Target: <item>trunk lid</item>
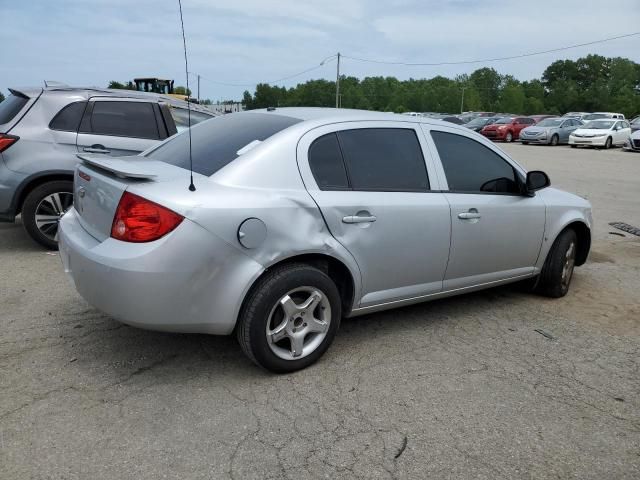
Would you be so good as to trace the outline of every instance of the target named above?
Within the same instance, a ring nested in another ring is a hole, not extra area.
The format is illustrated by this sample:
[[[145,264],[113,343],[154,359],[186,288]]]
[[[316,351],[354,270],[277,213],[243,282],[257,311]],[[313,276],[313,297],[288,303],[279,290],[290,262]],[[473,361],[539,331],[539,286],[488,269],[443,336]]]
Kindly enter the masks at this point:
[[[80,223],[87,232],[99,241],[103,241],[110,236],[114,216],[123,193],[131,186],[152,182],[162,182],[185,176],[184,170],[162,162],[139,156],[123,157],[107,157],[99,155],[77,155],[83,162],[77,165],[74,178],[74,207],[78,214]]]

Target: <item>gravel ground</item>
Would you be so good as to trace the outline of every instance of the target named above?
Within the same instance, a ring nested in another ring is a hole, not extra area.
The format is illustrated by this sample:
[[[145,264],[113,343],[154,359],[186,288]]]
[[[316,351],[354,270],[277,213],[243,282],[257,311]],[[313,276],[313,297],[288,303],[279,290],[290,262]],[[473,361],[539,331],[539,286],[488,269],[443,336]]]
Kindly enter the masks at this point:
[[[123,326],[89,307],[75,292],[64,275],[57,254],[43,252],[27,238],[20,225],[0,224],[0,479],[310,478],[595,479],[640,478],[640,237],[612,235],[608,222],[621,221],[640,227],[640,155],[618,151],[592,151],[509,144],[504,148],[528,168],[546,170],[556,185],[590,198],[595,218],[594,244],[588,264],[577,269],[569,296],[558,300],[541,298],[506,287],[344,321],[334,345],[319,363],[302,372],[278,377],[257,369],[244,357],[233,338],[155,333]]]

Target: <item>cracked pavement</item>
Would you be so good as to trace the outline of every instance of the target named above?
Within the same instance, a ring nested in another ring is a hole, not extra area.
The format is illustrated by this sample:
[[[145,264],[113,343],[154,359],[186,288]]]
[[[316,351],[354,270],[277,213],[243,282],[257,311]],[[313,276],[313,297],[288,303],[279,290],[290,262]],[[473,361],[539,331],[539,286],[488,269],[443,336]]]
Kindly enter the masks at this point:
[[[528,168],[547,170],[554,184],[589,198],[594,205],[594,243],[588,264],[576,270],[569,296],[555,301],[524,293],[515,287],[504,287],[344,321],[332,347],[316,365],[295,374],[278,376],[261,371],[244,357],[234,338],[149,332],[122,325],[92,309],[80,298],[65,277],[57,254],[44,252],[29,240],[20,225],[0,224],[0,479],[136,479],[157,478],[230,479],[381,478],[521,479],[640,479],[640,237],[611,235],[613,220],[640,226],[640,155],[619,151],[578,151],[563,147],[505,145],[505,149]],[[535,329],[550,333],[552,340]]]

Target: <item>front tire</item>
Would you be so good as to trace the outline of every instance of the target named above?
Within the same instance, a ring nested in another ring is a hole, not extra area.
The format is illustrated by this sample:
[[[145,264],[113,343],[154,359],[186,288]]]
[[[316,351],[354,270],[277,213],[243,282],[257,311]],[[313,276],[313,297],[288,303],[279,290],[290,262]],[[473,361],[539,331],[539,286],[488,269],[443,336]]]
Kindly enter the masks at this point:
[[[521,143],[524,145],[528,145],[530,143],[527,141],[522,141]]]
[[[505,137],[505,142],[510,143],[513,141],[513,136],[512,132],[507,132],[506,136]]]
[[[551,138],[550,145],[553,146],[557,146],[559,142],[559,136],[556,134],[554,134]]]
[[[22,206],[22,219],[25,230],[31,238],[46,248],[52,250],[58,250],[57,237],[59,219],[73,204],[73,181],[58,180],[47,182],[33,189],[26,197]]]
[[[537,292],[543,295],[554,298],[559,298],[565,296],[568,292],[574,269],[577,249],[577,236],[573,229],[566,229],[556,239],[548,255],[542,270],[536,289]]]
[[[610,137],[608,137],[605,143],[604,148],[606,150],[611,148],[612,144],[612,138]]]
[[[244,304],[238,321],[237,338],[245,354],[256,364],[275,373],[286,373],[306,368],[320,358],[331,344],[339,327],[341,316],[341,299],[336,285],[324,272],[305,264],[291,264],[275,268],[264,275],[250,292]]]

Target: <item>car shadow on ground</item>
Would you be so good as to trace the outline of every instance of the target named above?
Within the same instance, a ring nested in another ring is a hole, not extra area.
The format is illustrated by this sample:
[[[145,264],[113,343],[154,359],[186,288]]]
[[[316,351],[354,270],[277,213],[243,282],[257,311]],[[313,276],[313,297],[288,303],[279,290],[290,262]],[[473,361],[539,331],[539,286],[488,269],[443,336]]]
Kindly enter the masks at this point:
[[[205,376],[209,378],[223,378],[232,375],[236,378],[262,378],[271,374],[256,366],[244,355],[234,335],[222,336],[199,334],[182,334],[148,331],[124,325],[90,308],[78,310],[75,304],[75,312],[69,313],[62,324],[62,336],[68,339],[61,346],[65,351],[64,356],[77,362],[77,367],[87,369],[86,373],[93,377],[110,377],[117,383],[130,382],[143,375],[151,375],[153,371],[161,371],[163,380],[181,382],[180,377]],[[353,318],[344,318],[333,345],[318,363],[343,364],[353,353],[353,344],[361,351],[376,351],[381,341],[400,342],[399,338],[408,335],[428,335],[428,331],[449,326],[447,322],[468,323],[476,328],[478,311],[486,309],[489,314],[500,302],[518,303],[526,301],[529,294],[523,293],[521,287],[515,285],[498,287],[484,291],[400,308]],[[84,318],[91,319],[84,325]]]

